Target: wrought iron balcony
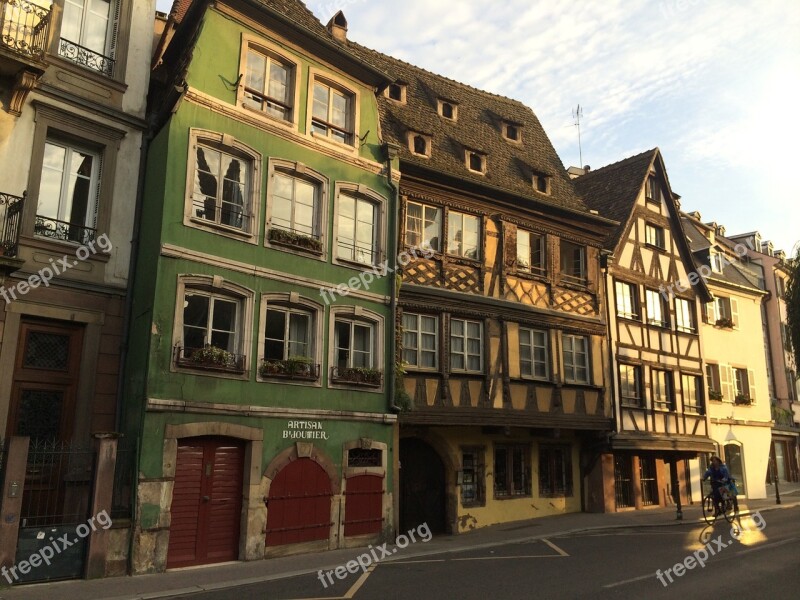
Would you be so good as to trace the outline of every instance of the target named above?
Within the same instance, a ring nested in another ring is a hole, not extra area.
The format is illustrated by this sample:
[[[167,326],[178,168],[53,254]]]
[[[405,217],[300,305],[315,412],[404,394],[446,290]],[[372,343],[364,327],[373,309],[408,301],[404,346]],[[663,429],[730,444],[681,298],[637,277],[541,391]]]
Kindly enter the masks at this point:
[[[35,220],[34,233],[37,236],[62,241],[73,242],[84,245],[96,239],[96,229],[73,223],[62,221],[41,215],[37,215]]]
[[[113,76],[115,60],[69,40],[62,38],[59,44],[59,55],[64,58],[82,66],[89,68],[109,77]]]
[[[23,57],[35,60],[42,60],[47,42],[51,13],[51,7],[44,8],[27,0],[0,0],[0,49],[5,49]]]
[[[0,193],[0,256],[12,258],[17,255],[20,226],[20,221],[24,204],[25,193],[20,197],[4,193]]]

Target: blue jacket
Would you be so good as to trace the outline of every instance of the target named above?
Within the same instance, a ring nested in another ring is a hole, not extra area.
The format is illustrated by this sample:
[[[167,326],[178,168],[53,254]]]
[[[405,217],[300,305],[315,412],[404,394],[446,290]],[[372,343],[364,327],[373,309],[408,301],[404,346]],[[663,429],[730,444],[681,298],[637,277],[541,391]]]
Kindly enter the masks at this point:
[[[710,477],[712,485],[716,484],[717,485],[727,482],[730,478],[730,474],[725,464],[721,464],[719,469],[715,469],[713,465],[708,468],[702,477],[705,479]]]

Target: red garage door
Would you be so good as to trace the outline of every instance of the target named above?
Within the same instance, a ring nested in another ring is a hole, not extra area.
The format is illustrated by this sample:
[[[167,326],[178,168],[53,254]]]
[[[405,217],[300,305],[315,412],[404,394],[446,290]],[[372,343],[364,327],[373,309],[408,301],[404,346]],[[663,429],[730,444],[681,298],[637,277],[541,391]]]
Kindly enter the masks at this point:
[[[238,560],[242,502],[244,447],[239,441],[220,438],[191,438],[180,442],[178,448],[175,479],[171,509],[171,520],[167,568],[182,567],[234,560]]]
[[[383,524],[383,477],[378,475],[359,475],[351,477],[346,480],[345,500],[345,514],[344,533],[345,537],[379,533]]]
[[[271,546],[329,539],[331,524],[331,508],[332,488],[330,479],[324,469],[310,458],[300,458],[286,465],[277,475],[270,486],[267,507],[268,511],[267,518],[266,545]]]

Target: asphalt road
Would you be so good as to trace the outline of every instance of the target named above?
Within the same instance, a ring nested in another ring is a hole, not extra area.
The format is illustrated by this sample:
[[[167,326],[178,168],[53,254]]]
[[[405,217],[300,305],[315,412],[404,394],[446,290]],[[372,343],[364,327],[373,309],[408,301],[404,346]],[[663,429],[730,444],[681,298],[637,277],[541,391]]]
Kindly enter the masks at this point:
[[[736,530],[722,520],[712,527],[686,524],[680,526],[635,528],[581,534],[403,560],[401,548],[365,573],[348,574],[341,581],[332,573],[333,585],[311,575],[185,596],[183,600],[294,600],[316,598],[351,598],[357,600],[525,599],[530,598],[645,598],[762,599],[798,598],[800,588],[800,507],[763,513],[763,519],[743,518]],[[354,550],[353,559],[362,551]]]

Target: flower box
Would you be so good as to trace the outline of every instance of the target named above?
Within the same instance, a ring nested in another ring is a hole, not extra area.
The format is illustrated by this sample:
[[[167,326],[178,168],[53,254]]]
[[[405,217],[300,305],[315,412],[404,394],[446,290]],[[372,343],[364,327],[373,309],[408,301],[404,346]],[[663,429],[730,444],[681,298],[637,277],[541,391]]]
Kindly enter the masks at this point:
[[[314,364],[311,358],[303,357],[290,357],[289,359],[283,360],[263,360],[259,368],[259,373],[262,378],[278,378],[308,380],[313,381],[317,380],[319,375],[319,365]]]
[[[379,387],[382,383],[382,371],[377,369],[358,367],[350,367],[342,368],[334,367],[331,378],[332,382],[375,387]]]
[[[297,248],[318,254],[322,254],[322,244],[320,240],[314,237],[297,233],[295,232],[273,227],[269,229],[268,237],[270,242],[281,245]]]

